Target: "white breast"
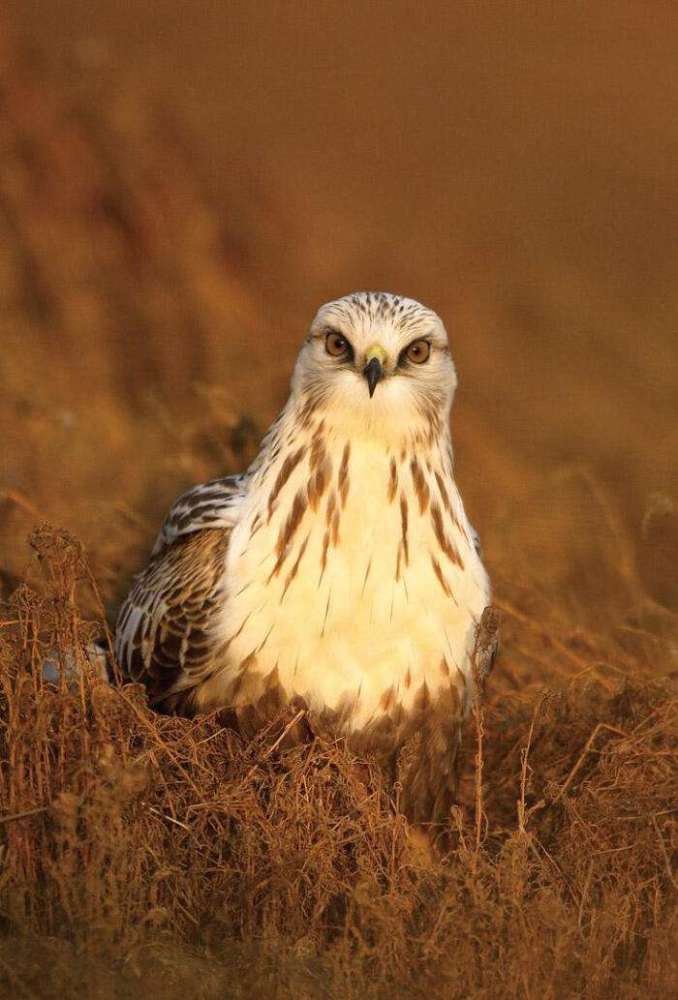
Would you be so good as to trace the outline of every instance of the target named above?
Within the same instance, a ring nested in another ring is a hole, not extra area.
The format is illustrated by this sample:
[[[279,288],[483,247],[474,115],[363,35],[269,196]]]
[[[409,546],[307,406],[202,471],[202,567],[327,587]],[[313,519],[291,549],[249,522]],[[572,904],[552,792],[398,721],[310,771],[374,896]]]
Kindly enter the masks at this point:
[[[226,568],[228,592],[217,638],[227,643],[228,668],[214,682],[227,685],[242,666],[266,676],[276,669],[286,694],[303,696],[314,711],[352,704],[351,726],[358,730],[381,713],[380,701],[390,689],[407,710],[424,682],[432,696],[453,677],[470,673],[469,656],[476,623],[489,600],[488,578],[471,542],[471,531],[452,477],[448,453],[432,452],[427,461],[419,456],[394,456],[381,442],[365,439],[348,441],[337,433],[326,436],[322,456],[307,454],[298,461],[274,499],[269,515],[269,501],[285,455],[258,473],[230,544]]]

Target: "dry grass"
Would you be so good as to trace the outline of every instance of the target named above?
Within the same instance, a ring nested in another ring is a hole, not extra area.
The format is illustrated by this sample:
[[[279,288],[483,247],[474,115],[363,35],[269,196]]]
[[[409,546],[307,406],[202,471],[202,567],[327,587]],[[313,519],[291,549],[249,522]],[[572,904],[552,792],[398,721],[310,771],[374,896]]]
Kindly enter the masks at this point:
[[[378,769],[353,758],[340,744],[317,744],[279,753],[276,729],[245,745],[210,717],[191,721],[155,715],[137,687],[116,688],[86,676],[85,647],[104,622],[81,619],[77,588],[94,586],[80,547],[69,535],[42,530],[32,539],[50,582],[42,595],[25,585],[17,591],[2,618],[2,775],[0,810],[3,838],[2,906],[6,939],[2,959],[6,981],[21,984],[27,996],[43,990],[46,967],[52,966],[57,991],[71,961],[82,971],[71,995],[91,996],[95,980],[102,996],[126,995],[161,967],[167,970],[153,990],[179,997],[193,973],[201,983],[195,996],[248,995],[265,987],[277,995],[387,996],[508,997],[519,996],[660,997],[675,979],[676,884],[671,865],[678,842],[678,699],[668,683],[630,681],[596,666],[596,652],[563,642],[561,654],[579,658],[585,669],[558,691],[508,690],[504,677],[484,708],[482,761],[473,724],[468,735],[466,782],[459,811],[451,818],[455,847],[439,861],[420,852],[386,794]],[[75,687],[46,685],[41,674],[47,651],[74,652],[82,673]],[[509,629],[507,667],[516,656]]]
[[[456,439],[476,456],[483,475],[466,474],[505,621],[503,649],[481,713],[469,722],[459,809],[450,819],[453,847],[444,859],[420,853],[370,761],[356,760],[340,745],[318,743],[281,754],[275,729],[246,746],[208,717],[190,722],[152,714],[138,688],[114,688],[82,675],[75,688],[45,684],[40,667],[49,650],[84,665],[86,643],[103,632],[167,505],[185,485],[245,465],[282,392],[266,361],[292,348],[263,339],[265,308],[240,263],[246,247],[267,238],[261,213],[215,208],[194,170],[191,147],[170,119],[108,80],[93,93],[80,75],[48,80],[35,68],[9,59],[2,64],[3,122],[0,265],[3,393],[0,397],[2,582],[5,601],[0,612],[0,980],[9,996],[158,997],[281,996],[501,998],[669,996],[678,977],[675,856],[678,843],[675,568],[678,549],[676,506],[668,495],[647,497],[647,423],[668,429],[672,412],[663,381],[653,400],[611,381],[583,385],[588,400],[608,402],[594,428],[589,409],[560,415],[536,388],[547,370],[544,352],[531,385],[546,432],[521,452],[503,431],[522,427],[516,395],[496,371],[485,385],[478,373],[520,348],[528,365],[543,331],[469,329],[477,348],[462,368],[478,388],[477,412],[462,401]],[[84,540],[90,557],[68,531],[28,530],[48,517]],[[633,343],[636,319],[620,335],[624,351]],[[569,441],[591,445],[573,464]]]

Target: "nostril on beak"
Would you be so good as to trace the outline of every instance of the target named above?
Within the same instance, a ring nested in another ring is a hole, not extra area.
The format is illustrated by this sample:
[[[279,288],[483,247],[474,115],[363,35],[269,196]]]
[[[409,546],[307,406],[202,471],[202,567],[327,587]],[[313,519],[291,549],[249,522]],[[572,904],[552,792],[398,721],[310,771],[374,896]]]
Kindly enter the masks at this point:
[[[372,397],[378,383],[383,377],[384,373],[382,365],[377,357],[373,357],[364,368],[363,373],[367,381],[370,398]]]

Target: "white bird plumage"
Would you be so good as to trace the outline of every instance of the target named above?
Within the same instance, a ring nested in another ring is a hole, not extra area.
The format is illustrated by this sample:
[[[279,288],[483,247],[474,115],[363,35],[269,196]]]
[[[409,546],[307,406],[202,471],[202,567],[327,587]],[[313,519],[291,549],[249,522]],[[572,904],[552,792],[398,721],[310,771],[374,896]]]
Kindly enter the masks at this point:
[[[474,694],[473,652],[479,620],[490,599],[489,582],[454,479],[449,416],[457,378],[440,317],[414,300],[384,293],[353,293],[321,308],[314,319],[295,366],[289,401],[263,440],[258,456],[246,474],[198,486],[177,500],[159,536],[147,568],[139,575],[119,615],[115,649],[124,672],[146,684],[151,700],[182,712],[229,711],[245,731],[263,725],[286,706],[303,706],[310,724],[348,738],[355,746],[393,754],[415,742],[405,799],[413,819],[427,819],[445,812],[454,791],[454,758],[461,721]]]

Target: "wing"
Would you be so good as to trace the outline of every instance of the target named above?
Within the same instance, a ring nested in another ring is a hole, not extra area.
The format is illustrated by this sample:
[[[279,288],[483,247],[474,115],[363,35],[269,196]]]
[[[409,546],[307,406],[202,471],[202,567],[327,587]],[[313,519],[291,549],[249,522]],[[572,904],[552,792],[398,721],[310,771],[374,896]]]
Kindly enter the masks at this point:
[[[128,677],[145,685],[152,703],[168,701],[177,709],[182,698],[175,697],[189,692],[220,665],[211,629],[214,620],[225,599],[225,559],[232,529],[237,522],[246,484],[246,477],[229,477],[196,487],[179,498],[172,508],[157,539],[147,567],[137,576],[118,617],[115,640],[116,654],[123,673]]]
[[[231,529],[237,520],[237,512],[244,495],[248,479],[247,474],[213,480],[194,487],[179,497],[172,506],[157,538],[152,553],[154,557],[182,536],[189,535],[206,528],[216,528]]]

